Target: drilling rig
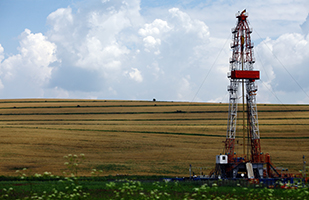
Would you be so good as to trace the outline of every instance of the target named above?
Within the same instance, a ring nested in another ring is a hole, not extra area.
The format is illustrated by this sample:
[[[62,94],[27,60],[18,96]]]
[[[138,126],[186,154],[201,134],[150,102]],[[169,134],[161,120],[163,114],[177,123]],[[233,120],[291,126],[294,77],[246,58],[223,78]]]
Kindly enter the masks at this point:
[[[253,65],[255,62],[253,51],[253,44],[251,41],[251,35],[252,31],[247,20],[249,14],[244,10],[236,14],[237,24],[235,28],[232,28],[233,40],[231,44],[232,56],[230,59],[230,69],[228,76],[230,83],[228,87],[229,97],[229,106],[227,128],[224,150],[223,154],[216,156],[216,167],[213,175],[217,177],[226,178],[264,178],[279,177],[281,176],[273,166],[270,160],[269,154],[264,154],[261,150],[260,137],[256,99],[257,89],[256,82],[260,77],[259,71],[254,69]],[[238,100],[240,99],[239,95],[240,84],[242,89],[242,93],[241,97],[242,101],[242,140],[242,153],[235,153],[235,144],[237,121]]]

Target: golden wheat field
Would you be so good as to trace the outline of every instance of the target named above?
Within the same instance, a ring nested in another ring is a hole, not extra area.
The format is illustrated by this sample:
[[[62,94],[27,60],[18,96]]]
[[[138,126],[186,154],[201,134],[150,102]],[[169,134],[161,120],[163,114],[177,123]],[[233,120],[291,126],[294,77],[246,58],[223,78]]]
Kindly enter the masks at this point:
[[[16,171],[27,167],[31,173],[42,173],[46,171],[61,175],[66,169],[64,156],[69,154],[76,155],[85,154],[85,159],[79,167],[79,175],[90,176],[92,169],[102,170],[104,175],[126,174],[131,175],[159,175],[188,176],[190,163],[197,175],[201,170],[205,175],[215,166],[215,156],[223,151],[226,129],[228,110],[228,104],[175,102],[143,101],[80,100],[44,99],[0,100],[0,141],[1,145],[0,154],[1,163],[0,168],[0,175],[9,176],[14,176]],[[295,172],[302,169],[302,155],[309,157],[309,105],[268,105],[260,104],[258,108],[262,151],[270,153],[272,160],[276,167],[283,167]],[[242,149],[242,125],[239,123],[239,142],[235,149],[241,153]],[[237,121],[242,122],[241,118]]]

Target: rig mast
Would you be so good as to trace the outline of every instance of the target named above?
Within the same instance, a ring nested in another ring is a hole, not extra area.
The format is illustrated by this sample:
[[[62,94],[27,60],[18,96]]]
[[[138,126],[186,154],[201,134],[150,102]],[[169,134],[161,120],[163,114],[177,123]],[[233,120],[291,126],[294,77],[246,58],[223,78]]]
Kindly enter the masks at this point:
[[[247,19],[248,15],[245,10],[236,14],[237,22],[236,27],[232,29],[233,38],[233,42],[231,43],[232,55],[230,59],[230,71],[227,76],[230,80],[230,85],[228,86],[229,96],[229,107],[227,129],[224,153],[216,156],[216,169],[212,175],[223,178],[257,178],[281,176],[272,165],[270,161],[270,157],[268,153],[264,155],[261,151],[259,127],[256,100],[257,87],[254,81],[260,79],[260,71],[254,70],[253,65],[255,61],[253,53],[253,44],[251,41],[251,36],[252,30],[249,26]],[[243,145],[243,152],[238,155],[235,151],[235,144],[237,121],[237,115],[240,83],[242,86],[242,99]],[[246,136],[248,140],[246,145]]]
[[[250,35],[252,31],[247,21],[248,16],[245,9],[241,14],[237,15],[237,19],[238,19],[236,27],[232,29],[233,39],[233,43],[231,44],[232,52],[232,57],[230,60],[230,72],[227,77],[230,78],[230,84],[228,88],[229,94],[229,110],[225,148],[225,152],[229,157],[230,161],[234,154],[236,130],[238,95],[239,83],[242,82],[242,90],[243,132],[243,157],[247,160],[251,160],[251,162],[259,161],[259,156],[261,152],[257,110],[256,101],[257,86],[255,84],[255,80],[259,78],[259,71],[253,71],[253,65],[255,62],[253,54],[253,46]],[[251,146],[251,158],[246,154],[245,147],[246,147],[245,142],[246,128],[251,144],[247,146]],[[245,97],[246,95],[247,108],[247,128],[245,122]],[[246,94],[244,92],[244,88],[246,88]]]

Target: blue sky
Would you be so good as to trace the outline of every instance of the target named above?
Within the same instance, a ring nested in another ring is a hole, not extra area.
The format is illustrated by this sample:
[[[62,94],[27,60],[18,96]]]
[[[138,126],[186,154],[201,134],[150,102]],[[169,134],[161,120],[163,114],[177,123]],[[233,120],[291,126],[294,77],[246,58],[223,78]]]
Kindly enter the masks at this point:
[[[246,8],[249,14],[248,19],[253,30],[252,39],[255,45],[254,51],[256,60],[255,68],[261,70],[261,80],[257,82],[259,88],[257,101],[263,103],[309,103],[309,81],[307,80],[309,56],[309,18],[309,2],[305,0],[238,1],[206,1],[194,0],[176,1],[104,0],[100,1],[50,0],[0,0],[0,98],[64,98],[150,100],[154,98],[161,100],[184,101],[228,102],[228,94],[226,90],[229,81],[226,76],[229,69],[231,30],[236,24],[235,13]]]

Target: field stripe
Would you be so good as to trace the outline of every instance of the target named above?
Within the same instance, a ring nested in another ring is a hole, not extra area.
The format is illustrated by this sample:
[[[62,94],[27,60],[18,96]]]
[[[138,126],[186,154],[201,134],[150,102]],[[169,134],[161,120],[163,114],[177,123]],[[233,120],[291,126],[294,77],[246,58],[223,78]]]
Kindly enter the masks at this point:
[[[112,130],[93,129],[81,129],[63,128],[53,128],[43,127],[45,128],[39,127],[31,127],[5,126],[1,126],[1,128],[12,128],[31,129],[40,129],[53,130],[57,130],[76,131],[83,131],[92,132],[90,131],[99,132],[111,132],[136,133],[156,134],[177,135],[181,135],[194,136],[198,136],[217,137],[227,137],[224,135],[217,135],[207,134],[189,133],[183,133],[165,132],[146,131],[130,131],[116,130],[110,129]]]
[[[132,107],[196,107],[194,106],[200,107],[217,106],[219,105],[205,104],[154,104],[156,105],[150,104],[146,105],[144,104],[140,105],[136,104],[138,105],[92,105],[84,105],[66,106],[33,106],[35,107],[29,106],[22,106],[4,107],[0,107],[0,109],[42,109],[42,108],[46,109],[50,109],[69,108],[109,108],[113,108]]]
[[[53,123],[55,122],[59,122],[63,120],[33,120],[25,121],[15,120],[17,121],[10,120],[12,121],[6,120],[9,122],[16,122],[14,123],[8,123],[8,125],[125,125],[127,126],[129,124],[116,123],[111,120],[103,120],[111,123],[70,123],[70,121],[75,121],[73,120],[69,120],[65,122],[61,123]],[[227,123],[217,124],[209,124],[205,123],[201,124],[171,124],[173,123],[167,124],[150,124],[142,123],[140,124],[134,124],[130,126],[134,126],[182,126],[206,126],[204,127],[211,126],[225,126],[226,124]],[[261,123],[258,125],[263,126],[292,126],[290,125],[297,126],[309,126],[309,124],[261,124]],[[85,120],[79,120],[75,122],[82,121],[87,121]],[[29,123],[35,121],[39,123]],[[52,122],[50,123],[42,123],[44,122]],[[272,130],[270,132],[277,132],[273,130]],[[96,121],[91,120],[91,122],[95,122]],[[23,122],[30,122],[28,123],[21,123]],[[262,131],[264,132],[268,132],[269,131]],[[100,122],[99,119],[97,122]],[[0,120],[0,121],[4,122],[1,120]],[[280,132],[282,132],[281,129]],[[174,120],[169,120],[172,121]]]
[[[15,119],[4,119],[2,120],[0,119],[1,122],[11,122],[20,121],[25,122],[30,121],[39,121],[37,122],[44,121],[221,121],[221,120],[225,121],[228,119],[226,118],[160,118],[156,119]],[[309,119],[309,117],[291,118],[287,118],[283,117],[285,118],[259,118],[260,121],[265,120],[296,120]],[[309,125],[309,124],[305,124],[295,123],[296,124],[291,123],[279,124],[269,124],[259,123],[259,125]],[[238,118],[241,119],[243,118]]]
[[[148,111],[150,112],[84,112],[68,113],[64,112],[50,113],[0,113],[0,115],[11,116],[11,115],[15,116],[22,115],[109,115],[113,114],[126,115],[145,114],[173,114],[178,113],[197,114],[205,114],[210,113],[208,114],[215,113],[229,113],[226,111],[174,111],[158,112],[154,112]],[[268,111],[271,112],[307,112],[307,110],[302,110],[304,111]],[[261,112],[266,112],[264,111],[258,111]],[[280,118],[283,119],[285,118]],[[291,118],[294,119],[296,118]]]
[[[109,132],[128,133],[134,133],[151,134],[170,135],[177,135],[190,136],[209,137],[218,137],[222,138],[223,136],[225,139],[226,135],[209,134],[189,133],[182,133],[166,132],[146,131],[132,131],[116,130],[110,129],[112,130],[94,129],[82,129],[62,128],[53,128],[43,127],[45,128],[39,127],[31,127],[11,126],[1,126],[1,128],[12,128],[31,129],[36,129],[55,130],[75,131],[100,132]],[[294,139],[309,139],[309,137],[262,137],[259,139],[287,139],[285,140]],[[236,138],[242,138],[242,136],[236,136]]]

